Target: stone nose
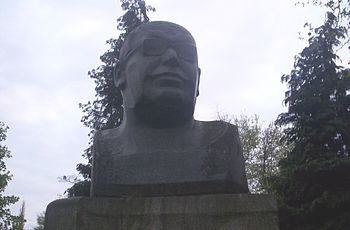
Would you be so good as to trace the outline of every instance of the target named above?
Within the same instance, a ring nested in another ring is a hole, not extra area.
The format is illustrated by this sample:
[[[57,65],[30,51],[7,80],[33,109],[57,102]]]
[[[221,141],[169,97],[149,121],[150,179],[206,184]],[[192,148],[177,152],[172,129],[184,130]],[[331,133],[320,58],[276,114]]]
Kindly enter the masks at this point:
[[[177,53],[176,50],[170,47],[164,52],[164,54],[162,56],[164,66],[165,65],[167,65],[173,67],[179,66],[179,58]]]

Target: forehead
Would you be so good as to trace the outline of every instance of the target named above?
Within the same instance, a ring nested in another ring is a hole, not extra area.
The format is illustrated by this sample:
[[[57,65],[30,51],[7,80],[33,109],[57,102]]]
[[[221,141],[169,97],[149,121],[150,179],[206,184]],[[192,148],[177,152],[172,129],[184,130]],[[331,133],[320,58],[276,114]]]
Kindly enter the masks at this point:
[[[168,22],[157,21],[145,23],[141,25],[129,34],[125,41],[121,51],[120,55],[123,56],[129,51],[141,45],[144,39],[151,38],[155,38],[167,40],[167,41],[176,43],[177,42],[184,42],[193,44],[195,47],[195,41],[190,32],[183,27],[174,23]]]
[[[194,41],[194,40],[191,34],[184,28],[183,27],[173,23],[169,23],[163,22],[158,23],[154,22],[156,23],[151,23],[145,24],[141,27],[140,28],[139,32],[135,31],[138,35],[142,37],[143,36],[149,37],[150,36],[164,37],[175,41],[180,40],[185,40]]]

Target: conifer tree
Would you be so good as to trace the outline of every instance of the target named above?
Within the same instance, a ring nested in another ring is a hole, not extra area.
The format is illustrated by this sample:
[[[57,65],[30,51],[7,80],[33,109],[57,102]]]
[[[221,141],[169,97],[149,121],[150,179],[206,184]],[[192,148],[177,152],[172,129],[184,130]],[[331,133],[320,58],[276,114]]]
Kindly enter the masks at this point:
[[[280,114],[277,120],[277,124],[286,126],[286,138],[289,143],[293,143],[293,149],[288,153],[286,158],[280,161],[280,175],[271,178],[271,182],[278,198],[280,206],[279,216],[281,230],[297,230],[325,229],[329,230],[346,229],[350,226],[350,159],[349,155],[350,145],[350,71],[339,65],[340,61],[337,55],[336,51],[348,37],[347,30],[348,25],[343,26],[340,21],[341,17],[331,10],[326,15],[326,19],[323,25],[309,32],[308,46],[296,57],[293,70],[288,74],[282,76],[282,82],[287,83],[288,88],[284,102],[288,108],[288,112]]]

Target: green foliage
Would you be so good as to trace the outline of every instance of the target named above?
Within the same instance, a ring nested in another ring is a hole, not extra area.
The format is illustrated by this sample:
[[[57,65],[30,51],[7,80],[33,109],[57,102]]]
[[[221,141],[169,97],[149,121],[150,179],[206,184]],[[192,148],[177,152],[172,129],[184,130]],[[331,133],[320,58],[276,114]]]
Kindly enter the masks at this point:
[[[222,120],[233,123],[238,126],[245,162],[249,190],[253,193],[267,193],[271,190],[268,178],[277,174],[279,170],[278,163],[286,154],[291,149],[291,145],[287,144],[283,139],[284,135],[282,129],[271,122],[265,129],[261,124],[257,115],[253,116],[242,115],[239,117],[230,117],[226,115],[218,115],[219,120]]]
[[[63,176],[62,181],[64,182],[68,182],[72,184],[72,187],[71,187],[66,190],[66,195],[67,193],[68,197],[79,196],[89,196],[90,192],[90,177],[87,177],[82,180],[78,179],[77,176],[73,175],[71,176]],[[91,167],[90,163],[85,166],[87,167]],[[73,178],[71,177],[75,178],[73,180],[68,178]],[[82,173],[78,170],[78,172]]]
[[[122,96],[120,91],[115,86],[113,80],[113,73],[119,68],[118,63],[119,52],[124,42],[125,37],[136,27],[145,22],[150,21],[146,13],[156,10],[152,7],[147,5],[144,0],[121,0],[121,6],[125,13],[117,19],[118,24],[116,28],[122,32],[116,40],[112,38],[106,41],[106,42],[110,47],[100,58],[103,64],[97,68],[88,72],[88,74],[94,81],[96,85],[95,90],[96,92],[94,101],[79,105],[83,111],[84,115],[81,120],[84,125],[90,128],[89,138],[90,137],[89,147],[85,151],[83,155],[88,161],[86,164],[81,163],[77,165],[77,170],[84,180],[75,179],[72,187],[66,190],[68,196],[74,196],[89,195],[90,187],[92,151],[92,144],[95,132],[98,130],[110,129],[119,126],[123,118]]]
[[[12,177],[12,176],[9,171],[6,167],[6,165],[4,161],[5,159],[11,157],[10,152],[7,147],[2,144],[1,142],[5,141],[6,139],[6,133],[8,129],[8,128],[4,123],[0,122],[0,230],[1,229],[7,230],[8,229],[12,229],[12,225],[18,220],[18,217],[12,215],[10,211],[8,206],[17,202],[19,198],[15,196],[4,196],[3,193]]]
[[[293,143],[294,147],[280,163],[280,173],[272,177],[270,181],[279,201],[280,207],[280,230],[287,230],[298,229],[302,230],[317,229],[327,229],[331,230],[346,229],[350,226],[350,160],[349,156],[350,142],[350,72],[337,64],[338,58],[334,49],[341,47],[347,36],[347,27],[340,24],[341,15],[329,11],[324,24],[310,32],[309,44],[295,59],[294,69],[287,75],[282,75],[282,82],[287,83],[288,87],[284,101],[288,108],[288,112],[280,114],[277,120],[277,124],[286,126],[285,132],[288,143]]]
[[[350,43],[350,38],[348,32],[350,28],[350,0],[298,0],[296,4],[297,5],[302,5],[303,7],[307,5],[312,5],[318,7],[324,8],[336,18],[334,27],[344,31],[343,32],[344,37],[338,37],[338,41],[339,43],[336,47],[336,52],[337,52],[345,47]],[[311,35],[313,29],[311,24],[309,23],[305,23],[305,27],[309,27],[310,30],[308,34]],[[349,62],[349,60],[346,61]]]
[[[35,229],[32,230],[44,230],[45,216],[45,212],[43,212],[37,215],[37,226],[33,228]]]
[[[15,230],[24,230],[24,226],[26,221],[25,216],[25,202],[23,201],[21,205],[20,212],[18,216],[16,216],[16,218],[13,222],[13,224],[12,229]]]

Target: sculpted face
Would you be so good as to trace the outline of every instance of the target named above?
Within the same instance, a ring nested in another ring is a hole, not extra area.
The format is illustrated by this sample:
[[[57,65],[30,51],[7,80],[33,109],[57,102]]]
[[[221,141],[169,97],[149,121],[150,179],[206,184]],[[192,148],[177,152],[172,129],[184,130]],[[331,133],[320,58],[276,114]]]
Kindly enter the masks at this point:
[[[122,49],[120,58],[122,62],[121,70],[115,81],[117,86],[122,89],[125,109],[133,109],[142,116],[151,116],[158,120],[165,116],[172,116],[175,112],[180,120],[193,118],[193,113],[197,95],[198,95],[198,86],[200,71],[198,67],[197,54],[195,42],[191,35],[187,30],[180,26],[169,22],[150,22],[142,25],[130,34],[125,43]]]

